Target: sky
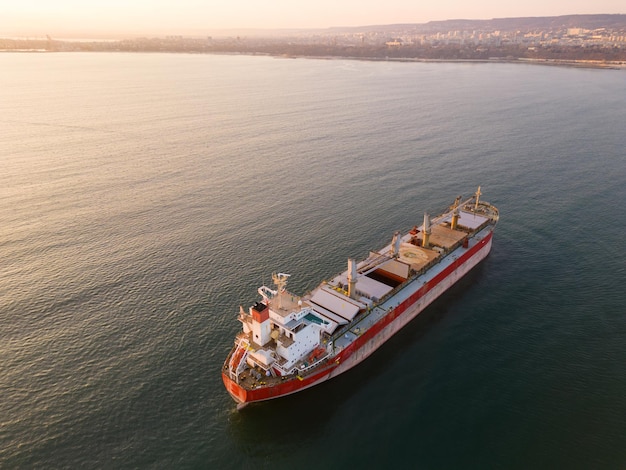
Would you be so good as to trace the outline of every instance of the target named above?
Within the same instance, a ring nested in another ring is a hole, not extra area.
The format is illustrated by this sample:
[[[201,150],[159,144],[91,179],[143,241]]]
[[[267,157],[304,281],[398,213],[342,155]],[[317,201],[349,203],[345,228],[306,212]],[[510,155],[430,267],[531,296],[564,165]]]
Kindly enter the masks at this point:
[[[108,34],[123,35],[165,34],[202,35],[230,29],[280,29],[321,28],[402,23],[423,23],[434,20],[459,19],[483,19],[531,16],[552,16],[576,14],[626,13],[626,0],[528,0],[512,2],[500,0],[394,0],[390,1],[378,0],[7,0],[0,3],[0,36],[71,36],[102,37]]]

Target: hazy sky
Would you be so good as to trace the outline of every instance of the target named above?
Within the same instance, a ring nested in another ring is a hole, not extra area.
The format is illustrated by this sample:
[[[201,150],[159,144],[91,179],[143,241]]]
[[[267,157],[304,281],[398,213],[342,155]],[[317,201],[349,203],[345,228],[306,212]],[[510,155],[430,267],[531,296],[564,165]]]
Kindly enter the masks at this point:
[[[569,14],[626,13],[626,0],[528,0],[512,2],[504,0],[433,0],[429,1],[409,0],[176,0],[5,0],[0,4],[0,37],[9,34],[37,35],[75,33],[81,34],[110,32],[126,34],[203,34],[222,29],[247,28],[325,28],[335,26],[355,26],[400,23],[421,23],[433,20],[456,19],[483,19],[526,16],[551,16]]]

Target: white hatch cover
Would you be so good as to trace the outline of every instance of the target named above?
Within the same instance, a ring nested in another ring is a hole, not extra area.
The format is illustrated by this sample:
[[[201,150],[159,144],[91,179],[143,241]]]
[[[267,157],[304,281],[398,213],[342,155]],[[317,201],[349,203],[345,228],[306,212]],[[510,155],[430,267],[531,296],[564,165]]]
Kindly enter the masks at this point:
[[[460,215],[458,223],[461,225],[470,229],[476,229],[486,221],[488,220],[487,218],[476,214],[463,211],[460,211]]]
[[[375,299],[375,301],[381,298],[394,288],[387,285],[366,276],[359,276],[357,279],[356,290],[365,294],[371,299]],[[348,282],[346,272],[341,275],[334,279],[345,286]]]
[[[349,323],[346,319],[328,310],[317,304],[310,302],[306,302],[315,313],[336,324],[337,325],[343,325]]]
[[[349,321],[352,320],[359,310],[359,306],[347,301],[347,300],[322,289],[318,289],[311,298],[311,301],[333,312]]]

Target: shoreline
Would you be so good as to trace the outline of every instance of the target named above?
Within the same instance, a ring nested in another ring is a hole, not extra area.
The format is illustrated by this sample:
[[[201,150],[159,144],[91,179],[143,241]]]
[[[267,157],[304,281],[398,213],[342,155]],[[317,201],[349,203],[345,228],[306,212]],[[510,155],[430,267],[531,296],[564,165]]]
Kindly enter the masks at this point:
[[[239,55],[265,55],[278,58],[293,59],[311,59],[334,60],[353,60],[383,62],[411,62],[434,63],[483,63],[487,64],[498,63],[525,64],[536,65],[559,66],[579,68],[607,69],[614,70],[626,70],[626,61],[618,61],[582,60],[544,59],[510,58],[468,59],[446,59],[414,58],[370,57],[336,56],[319,56],[263,54],[236,54]]]
[[[160,53],[173,54],[193,54],[226,55],[266,56],[275,58],[292,59],[348,60],[382,62],[453,63],[483,63],[488,64],[499,63],[522,64],[553,66],[615,70],[626,70],[626,61],[583,60],[526,58],[506,57],[502,58],[496,57],[484,59],[444,59],[401,57],[363,57],[332,55],[320,56],[270,53],[260,52],[226,52],[212,51],[208,52],[188,51],[69,51],[58,51],[42,49],[0,49],[0,53],[57,53],[62,52],[73,53],[77,52],[88,53],[145,53],[156,54]]]

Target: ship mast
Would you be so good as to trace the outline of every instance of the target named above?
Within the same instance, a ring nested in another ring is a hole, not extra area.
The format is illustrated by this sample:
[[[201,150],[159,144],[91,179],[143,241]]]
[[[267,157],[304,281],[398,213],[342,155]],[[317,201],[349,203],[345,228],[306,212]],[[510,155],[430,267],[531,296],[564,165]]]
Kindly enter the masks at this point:
[[[455,200],[453,207],[451,225],[451,229],[455,230],[457,227],[459,216],[459,205],[462,198],[462,196],[458,196]]]
[[[400,232],[396,231],[394,234],[392,241],[391,248],[391,253],[394,258],[398,258],[400,254],[400,248],[402,240],[401,237]]]
[[[474,210],[475,212],[478,208],[480,195],[481,195],[481,187],[479,186],[475,194],[475,205]]]
[[[357,269],[357,264],[354,259],[348,259],[348,294],[349,298],[354,299],[356,298]]]
[[[273,273],[272,278],[277,287],[278,304],[278,308],[282,308],[282,293],[286,290],[287,280],[290,275],[283,273]]]
[[[427,249],[430,245],[430,243],[429,239],[431,234],[431,228],[430,217],[428,213],[424,213],[424,220],[422,229],[423,231],[423,235],[422,246]]]

